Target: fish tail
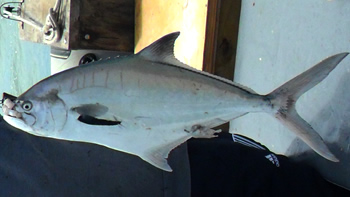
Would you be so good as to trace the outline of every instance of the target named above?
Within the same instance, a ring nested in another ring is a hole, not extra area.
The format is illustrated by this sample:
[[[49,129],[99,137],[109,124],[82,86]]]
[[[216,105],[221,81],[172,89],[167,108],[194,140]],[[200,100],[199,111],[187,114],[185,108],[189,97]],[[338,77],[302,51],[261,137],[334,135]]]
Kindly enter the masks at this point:
[[[286,126],[292,131],[307,144],[316,152],[327,159],[334,162],[340,161],[332,154],[319,134],[301,117],[300,117],[295,108],[295,104],[299,97],[327,77],[330,72],[349,54],[347,53],[341,53],[330,57],[322,61],[313,67],[301,74],[292,79],[281,86],[266,96],[270,100],[273,107],[273,114],[280,122]]]

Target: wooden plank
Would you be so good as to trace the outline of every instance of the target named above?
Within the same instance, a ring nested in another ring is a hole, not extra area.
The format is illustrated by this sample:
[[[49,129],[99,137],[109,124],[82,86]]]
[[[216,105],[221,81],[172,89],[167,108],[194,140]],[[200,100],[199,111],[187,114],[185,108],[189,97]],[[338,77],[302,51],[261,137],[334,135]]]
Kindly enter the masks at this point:
[[[134,48],[134,28],[135,6],[134,0],[101,0],[97,1],[93,0],[62,0],[59,17],[61,22],[59,25],[62,30],[62,38],[57,42],[50,45],[62,49],[92,49],[111,50],[127,52],[133,52]],[[25,0],[22,6],[22,17],[31,18],[39,23],[44,24],[49,9],[55,5],[56,0]],[[43,38],[43,33],[29,25],[24,24],[22,29],[20,25],[20,39],[38,43],[44,43]]]
[[[234,1],[222,1],[220,9],[220,13],[218,29],[216,52],[215,65],[215,69],[214,74],[221,76],[228,79],[233,80],[234,78],[235,63],[238,39],[239,26],[241,5],[241,0]]]
[[[234,66],[235,64],[238,36],[239,21],[240,17],[241,0],[229,1],[213,0],[208,6],[207,32],[205,49],[204,50],[203,70],[231,80],[233,80],[234,74]]]
[[[208,3],[207,19],[206,32],[205,44],[204,48],[203,63],[203,71],[209,72],[214,74],[215,72],[216,49],[217,45],[217,38],[219,21],[221,0],[210,0]]]
[[[234,75],[235,63],[238,38],[239,25],[241,5],[241,0],[232,1],[218,0],[213,0],[209,1],[208,8],[208,13],[206,33],[206,42],[204,50],[203,65],[203,70],[208,72],[225,78],[233,81]],[[228,123],[215,128],[225,131],[229,131],[229,125]]]
[[[71,23],[72,36],[71,45],[71,49],[97,49],[114,50],[128,52],[134,52],[134,30],[135,4],[134,0],[80,0],[79,6],[79,18]],[[74,3],[72,7],[76,7]]]

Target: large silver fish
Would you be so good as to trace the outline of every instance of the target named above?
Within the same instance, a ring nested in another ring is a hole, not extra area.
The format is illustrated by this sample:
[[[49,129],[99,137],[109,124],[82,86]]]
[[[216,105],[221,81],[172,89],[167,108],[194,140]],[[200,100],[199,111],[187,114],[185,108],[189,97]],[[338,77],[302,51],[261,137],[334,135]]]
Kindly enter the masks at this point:
[[[100,61],[70,69],[49,77],[39,82],[17,98],[3,98],[3,107],[4,119],[11,125],[34,135],[66,140],[92,143],[135,155],[155,166],[166,171],[172,171],[166,160],[170,151],[192,137],[207,138],[214,137],[215,132],[212,128],[219,125],[251,112],[265,112],[275,117],[292,131],[320,155],[332,161],[338,161],[336,157],[331,153],[318,133],[313,130],[311,126],[298,115],[295,109],[295,102],[302,94],[324,79],[348,53],[337,54],[324,60],[312,68],[291,80],[267,95],[259,95],[248,89],[229,81],[204,72],[195,70],[185,65],[176,59],[173,54],[174,42],[180,33],[172,33],[161,38],[137,54],[118,59]]]

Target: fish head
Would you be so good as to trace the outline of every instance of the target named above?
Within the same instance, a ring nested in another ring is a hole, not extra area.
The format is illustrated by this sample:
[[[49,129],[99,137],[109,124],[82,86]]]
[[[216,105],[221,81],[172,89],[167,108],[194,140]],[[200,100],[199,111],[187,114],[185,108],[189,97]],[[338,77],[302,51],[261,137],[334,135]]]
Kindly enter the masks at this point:
[[[64,103],[61,99],[45,99],[41,97],[30,97],[23,95],[17,98],[14,97],[5,93],[4,94],[3,99],[3,103],[2,108],[5,121],[14,127],[27,132],[34,135],[40,136],[51,137],[55,136],[55,133],[63,129],[67,119],[67,115]]]

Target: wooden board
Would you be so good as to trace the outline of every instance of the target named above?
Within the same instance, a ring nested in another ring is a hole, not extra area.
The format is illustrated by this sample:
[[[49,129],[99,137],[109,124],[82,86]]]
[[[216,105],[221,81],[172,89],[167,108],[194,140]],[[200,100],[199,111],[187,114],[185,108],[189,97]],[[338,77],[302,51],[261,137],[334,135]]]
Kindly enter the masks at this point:
[[[77,1],[75,0],[70,13],[76,12],[80,13],[78,18],[71,21],[71,39],[76,41],[71,43],[71,48],[78,49],[76,48],[91,49],[101,49],[128,52],[134,52],[134,37],[135,5],[134,0],[83,0]],[[88,35],[89,39],[85,39]]]
[[[134,48],[134,28],[135,6],[134,0],[101,0],[97,1],[93,0],[62,0],[59,17],[61,22],[60,26],[62,29],[62,37],[60,41],[50,45],[62,49],[92,49],[111,50],[127,52],[132,52]],[[25,0],[22,6],[22,17],[29,17],[35,20],[39,23],[44,24],[49,9],[55,5],[56,0]],[[23,40],[39,43],[43,43],[43,33],[32,27],[24,23],[23,28],[20,25],[20,38]]]
[[[208,72],[225,78],[230,80],[234,80],[234,74],[238,37],[240,16],[241,4],[241,0],[232,1],[210,0],[208,7],[208,14],[206,32],[206,38],[204,50],[203,70]],[[223,131],[229,131],[229,123],[220,126],[214,129],[220,129]]]
[[[238,35],[240,16],[241,4],[241,0],[231,1],[211,0],[208,6],[208,16],[206,32],[206,38],[204,51],[203,70],[231,80],[233,81],[236,56],[237,45],[238,41]]]

